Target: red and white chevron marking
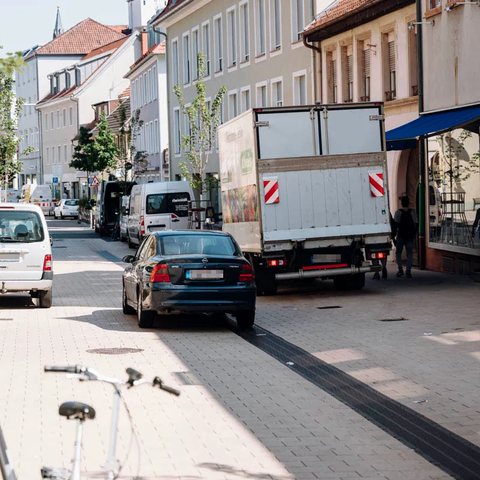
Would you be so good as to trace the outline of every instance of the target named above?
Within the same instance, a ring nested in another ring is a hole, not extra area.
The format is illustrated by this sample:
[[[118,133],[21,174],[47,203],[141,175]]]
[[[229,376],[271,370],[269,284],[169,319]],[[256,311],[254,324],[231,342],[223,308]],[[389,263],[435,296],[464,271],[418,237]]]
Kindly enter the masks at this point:
[[[272,204],[279,203],[278,177],[272,177],[268,178],[264,178],[263,181],[265,200],[265,204]]]
[[[376,173],[369,173],[369,177],[370,189],[372,197],[383,197],[385,193],[384,192],[384,187],[383,172],[380,172]]]

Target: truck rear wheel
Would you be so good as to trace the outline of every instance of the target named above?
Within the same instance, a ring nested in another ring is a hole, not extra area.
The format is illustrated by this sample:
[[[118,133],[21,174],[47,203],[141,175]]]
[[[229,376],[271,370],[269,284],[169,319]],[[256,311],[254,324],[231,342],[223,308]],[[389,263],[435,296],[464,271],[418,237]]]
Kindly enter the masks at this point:
[[[345,291],[352,290],[361,290],[365,285],[365,273],[361,273],[361,274],[341,276],[335,277],[334,280],[335,286],[337,290],[341,290]]]

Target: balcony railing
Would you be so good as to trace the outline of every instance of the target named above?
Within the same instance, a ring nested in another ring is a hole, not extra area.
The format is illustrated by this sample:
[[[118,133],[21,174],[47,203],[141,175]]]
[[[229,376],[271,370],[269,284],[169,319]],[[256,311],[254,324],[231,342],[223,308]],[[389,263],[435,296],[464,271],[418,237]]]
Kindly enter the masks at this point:
[[[348,98],[343,101],[346,103],[352,103],[353,101],[353,99],[352,98]]]
[[[394,90],[390,90],[392,91],[386,91],[385,94],[385,101],[390,101],[395,100],[396,96],[396,91]]]

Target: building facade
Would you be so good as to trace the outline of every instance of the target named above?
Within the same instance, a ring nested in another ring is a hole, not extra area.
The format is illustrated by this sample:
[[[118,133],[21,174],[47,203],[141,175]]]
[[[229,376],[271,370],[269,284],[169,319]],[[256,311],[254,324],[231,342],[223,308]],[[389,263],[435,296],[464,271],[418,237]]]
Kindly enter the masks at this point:
[[[167,56],[169,119],[169,147],[172,179],[182,178],[178,164],[186,160],[181,147],[182,137],[188,130],[188,125],[173,91],[173,85],[182,85],[187,106],[196,95],[195,86],[198,75],[197,57],[200,51],[204,52],[207,72],[204,79],[207,92],[207,99],[211,102],[221,87],[226,87],[227,91],[221,112],[222,123],[253,107],[309,104],[313,102],[312,67],[312,52],[304,46],[302,39],[303,28],[312,21],[314,3],[307,0],[180,0],[174,1],[170,0],[165,9],[151,24],[167,29]],[[218,178],[219,167],[218,152],[214,146],[205,174]],[[217,191],[210,191],[210,198],[216,211],[220,208]]]
[[[130,68],[125,77],[130,82],[131,102],[131,109],[134,116],[138,113],[141,124],[138,129],[135,147],[137,152],[145,152],[148,165],[146,169],[142,168],[136,175],[137,182],[163,181],[169,178],[168,166],[166,161],[168,153],[168,121],[167,80],[165,52],[165,41],[158,35],[149,36],[146,31],[141,33],[142,54]]]

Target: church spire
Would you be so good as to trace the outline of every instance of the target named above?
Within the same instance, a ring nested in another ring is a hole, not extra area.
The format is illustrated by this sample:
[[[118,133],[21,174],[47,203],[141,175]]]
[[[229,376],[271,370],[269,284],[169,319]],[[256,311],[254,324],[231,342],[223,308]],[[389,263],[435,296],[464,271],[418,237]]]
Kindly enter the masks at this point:
[[[53,34],[53,39],[57,38],[59,36],[64,33],[60,13],[60,8],[61,7],[57,6],[57,10],[55,26]]]

